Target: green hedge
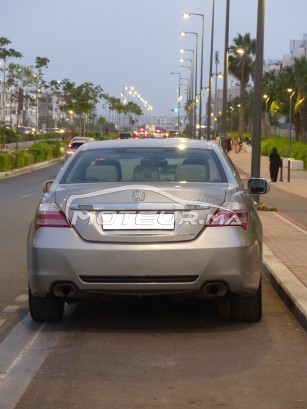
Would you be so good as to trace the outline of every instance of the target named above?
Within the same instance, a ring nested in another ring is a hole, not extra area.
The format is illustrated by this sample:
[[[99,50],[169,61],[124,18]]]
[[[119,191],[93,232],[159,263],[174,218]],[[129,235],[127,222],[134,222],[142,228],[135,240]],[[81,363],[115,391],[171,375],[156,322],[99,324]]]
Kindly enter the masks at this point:
[[[25,166],[25,158],[24,151],[18,151],[18,150],[14,152],[15,158],[16,158],[15,165],[16,168],[21,168]]]
[[[12,166],[11,155],[7,153],[0,153],[0,171],[4,171],[2,172],[8,171],[12,169]]]
[[[34,159],[34,163],[37,163],[45,161],[52,160],[53,158],[53,147],[49,144],[45,142],[38,142],[29,148],[28,147],[28,152],[33,155]]]
[[[266,140],[262,140],[261,145],[261,155],[268,156],[271,152],[273,147],[277,147],[276,148],[280,156],[286,158],[293,158],[297,160],[302,160],[304,163],[304,168],[307,169],[307,143],[300,142],[293,140],[290,147],[288,138],[280,137],[270,137]]]
[[[19,169],[37,163],[51,160],[60,157],[64,155],[65,148],[64,147],[65,143],[61,142],[53,141],[46,142],[38,142],[29,148],[22,150],[17,150],[5,152],[0,152],[0,172],[4,172],[15,169]]]

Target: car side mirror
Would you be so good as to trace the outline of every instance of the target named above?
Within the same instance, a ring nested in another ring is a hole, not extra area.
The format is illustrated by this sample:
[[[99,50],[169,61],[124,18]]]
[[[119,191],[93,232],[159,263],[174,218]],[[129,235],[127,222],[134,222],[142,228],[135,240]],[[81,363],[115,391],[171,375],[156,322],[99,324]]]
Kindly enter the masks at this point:
[[[50,191],[53,181],[54,180],[49,180],[45,182],[43,186],[43,191],[44,193],[48,193]]]
[[[252,195],[256,195],[265,194],[270,190],[270,187],[269,183],[266,179],[258,178],[252,178],[248,180],[248,190]]]

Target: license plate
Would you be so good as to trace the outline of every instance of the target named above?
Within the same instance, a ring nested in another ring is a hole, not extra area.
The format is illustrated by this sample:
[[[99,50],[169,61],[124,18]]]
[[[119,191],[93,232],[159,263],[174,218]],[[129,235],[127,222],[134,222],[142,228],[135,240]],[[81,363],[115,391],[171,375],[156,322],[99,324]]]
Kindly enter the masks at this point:
[[[102,216],[102,220],[103,230],[174,230],[175,226],[175,215],[172,213],[165,213],[161,212],[159,213],[140,212],[136,213],[104,213]]]

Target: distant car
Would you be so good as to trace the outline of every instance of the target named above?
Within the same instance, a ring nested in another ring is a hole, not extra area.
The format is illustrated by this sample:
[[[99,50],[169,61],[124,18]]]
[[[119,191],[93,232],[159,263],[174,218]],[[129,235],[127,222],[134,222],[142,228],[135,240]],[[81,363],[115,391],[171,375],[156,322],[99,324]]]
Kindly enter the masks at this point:
[[[65,132],[65,130],[61,128],[45,128],[44,131],[46,133],[61,133],[61,134]]]
[[[30,127],[22,126],[18,126],[18,132],[22,133],[31,134],[33,133],[33,129]]]
[[[119,132],[118,139],[130,139],[132,138],[132,134],[129,132],[121,132],[120,134]]]
[[[255,322],[261,320],[262,312],[261,266],[262,262],[262,228],[252,195],[260,195],[269,191],[269,184],[266,180],[258,178],[249,179],[246,188],[229,158],[216,142],[172,138],[168,139],[144,139],[88,142],[82,145],[70,160],[66,162],[54,180],[45,183],[45,194],[37,209],[29,230],[27,247],[28,261],[29,307],[32,318],[37,321],[59,321],[63,315],[65,302],[70,303],[93,297],[166,295],[172,296],[177,300],[192,297],[217,300],[229,304],[230,318],[239,321]]]
[[[85,137],[77,136],[73,138],[72,138],[69,143],[66,149],[65,156],[65,160],[69,159],[73,154],[80,146],[86,142],[93,141],[94,139],[89,137]]]

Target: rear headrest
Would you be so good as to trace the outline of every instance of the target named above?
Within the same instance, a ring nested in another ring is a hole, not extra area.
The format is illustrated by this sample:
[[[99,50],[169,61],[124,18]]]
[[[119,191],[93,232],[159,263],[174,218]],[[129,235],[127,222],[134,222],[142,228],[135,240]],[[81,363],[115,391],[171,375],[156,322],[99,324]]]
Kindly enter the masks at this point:
[[[118,180],[121,180],[122,176],[122,171],[121,166],[119,161],[114,159],[96,159],[95,164],[95,166],[109,166],[111,165],[116,167],[118,174]]]
[[[158,167],[154,166],[145,166],[139,165],[135,167],[133,175],[133,180],[136,181],[159,181],[160,179],[160,175]]]
[[[90,181],[91,180],[99,182],[99,181],[108,182],[115,182],[120,180],[118,170],[116,166],[112,165],[104,164],[103,166],[99,166],[95,165],[90,165],[86,170],[85,178]]]
[[[175,180],[179,181],[196,182],[208,182],[210,178],[210,176],[207,168],[205,165],[189,164],[184,164],[182,165],[178,165],[176,168]]]

